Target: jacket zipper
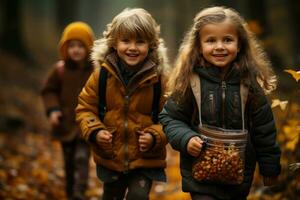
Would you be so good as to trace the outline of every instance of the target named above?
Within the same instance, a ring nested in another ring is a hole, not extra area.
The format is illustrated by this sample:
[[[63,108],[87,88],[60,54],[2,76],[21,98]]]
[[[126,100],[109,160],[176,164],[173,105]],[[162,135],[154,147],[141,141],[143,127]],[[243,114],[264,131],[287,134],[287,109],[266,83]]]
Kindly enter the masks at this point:
[[[226,82],[224,80],[221,82],[222,92],[222,127],[225,128],[225,105],[226,89]]]
[[[129,172],[129,152],[128,135],[128,118],[129,106],[130,96],[137,87],[135,87],[128,91],[129,85],[130,85],[132,81],[128,81],[130,82],[126,85],[123,80],[117,77],[121,82],[126,89],[125,101],[124,106],[124,134],[125,132],[124,137],[124,172],[125,174]],[[154,77],[156,75],[153,75],[143,80],[142,82],[146,81]]]
[[[125,174],[129,172],[129,155],[128,132],[128,118],[129,106],[130,96],[137,87],[135,87],[130,90],[126,89],[126,94],[125,96],[124,111],[125,118],[124,123],[125,134],[124,135],[124,171]],[[156,75],[153,75],[142,81],[143,82],[148,80],[154,77]],[[127,86],[122,82],[125,87],[126,88],[128,88],[129,84],[131,84],[131,82],[129,82]]]
[[[209,96],[210,106],[209,104],[210,108],[211,118],[213,120],[215,120],[215,115],[214,102],[214,98],[213,93],[210,93]]]
[[[128,173],[129,169],[129,158],[128,141],[128,116],[129,106],[129,102],[130,98],[128,94],[126,94],[125,99],[125,104],[124,109],[125,119],[124,126],[125,130],[124,141],[125,146],[124,149],[125,147],[124,154],[125,154],[124,157],[125,157],[124,160],[124,169],[125,167],[124,173]]]

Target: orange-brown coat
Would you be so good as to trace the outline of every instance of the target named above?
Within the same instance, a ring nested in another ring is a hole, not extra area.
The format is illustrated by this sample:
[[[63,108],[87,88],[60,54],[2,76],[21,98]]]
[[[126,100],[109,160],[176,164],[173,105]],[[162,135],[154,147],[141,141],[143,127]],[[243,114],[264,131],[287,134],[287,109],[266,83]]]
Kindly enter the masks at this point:
[[[164,94],[165,88],[165,79],[155,63],[148,59],[142,69],[138,72],[134,76],[127,86],[123,82],[117,67],[117,65],[107,61],[99,64],[108,71],[106,91],[106,112],[103,121],[100,120],[98,114],[98,106],[99,100],[98,95],[99,79],[100,69],[95,70],[88,80],[79,97],[78,101],[78,105],[76,109],[77,120],[80,124],[82,132],[82,136],[85,140],[90,141],[90,135],[95,131],[103,129],[115,129],[113,136],[113,152],[94,143],[90,143],[94,153],[94,159],[96,163],[113,170],[121,172],[138,168],[163,168],[167,165],[165,160],[166,154],[165,146],[167,141],[161,125],[153,123],[151,116],[153,95],[153,85],[161,79],[162,87],[160,102],[160,110],[165,102]],[[137,130],[143,130],[152,134],[155,138],[155,144],[148,152],[142,152],[139,150]]]

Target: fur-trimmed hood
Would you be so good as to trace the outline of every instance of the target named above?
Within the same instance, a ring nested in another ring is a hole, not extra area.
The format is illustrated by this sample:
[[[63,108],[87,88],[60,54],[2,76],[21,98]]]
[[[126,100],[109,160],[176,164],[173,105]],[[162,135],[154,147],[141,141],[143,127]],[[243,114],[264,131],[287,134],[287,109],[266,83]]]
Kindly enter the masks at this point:
[[[166,75],[170,72],[170,68],[168,59],[167,54],[167,50],[162,39],[160,39],[159,44],[157,49],[151,50],[149,52],[148,56],[153,62],[157,64],[157,69],[160,74]],[[113,47],[109,47],[105,38],[103,38],[95,41],[94,40],[94,44],[92,48],[91,59],[92,60],[95,67],[100,67],[101,63],[105,62],[106,60],[106,56],[110,54],[111,53],[115,52],[115,49]]]

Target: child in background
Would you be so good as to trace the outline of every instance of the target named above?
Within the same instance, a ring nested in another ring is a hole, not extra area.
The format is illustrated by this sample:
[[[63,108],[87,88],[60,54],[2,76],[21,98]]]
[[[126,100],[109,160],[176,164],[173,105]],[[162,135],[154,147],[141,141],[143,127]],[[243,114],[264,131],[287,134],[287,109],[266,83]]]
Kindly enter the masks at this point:
[[[48,76],[41,92],[48,119],[51,126],[54,138],[60,141],[62,146],[65,169],[66,185],[66,190],[67,198],[70,200],[77,199],[75,200],[85,199],[85,190],[87,189],[89,164],[90,149],[84,140],[80,139],[80,130],[75,120],[75,109],[77,105],[78,96],[82,88],[93,70],[93,66],[89,59],[90,49],[93,43],[94,37],[93,31],[86,23],[80,22],[73,22],[66,27],[62,34],[59,44],[59,48],[62,59],[56,63],[50,74]]]
[[[127,192],[126,199],[135,200],[144,200],[149,199],[149,194],[153,181],[165,181],[166,151],[165,146],[167,142],[161,126],[158,122],[158,113],[162,108],[165,100],[163,96],[165,89],[165,78],[167,71],[167,60],[163,42],[159,35],[159,27],[150,14],[144,9],[138,8],[134,9],[126,9],[115,17],[104,32],[103,37],[95,42],[92,55],[95,64],[101,66],[90,77],[79,97],[77,110],[77,120],[80,124],[83,138],[91,144],[94,154],[94,159],[97,165],[97,174],[100,180],[104,182],[103,200],[122,200]],[[102,73],[108,74],[106,80],[102,81]]]
[[[200,11],[194,19],[194,24],[185,37],[176,60],[174,71],[169,78],[170,90],[172,94],[160,115],[160,121],[170,143],[174,149],[180,151],[180,163],[183,191],[190,193],[193,200],[231,199],[246,199],[250,189],[256,164],[258,161],[260,172],[266,186],[274,185],[281,170],[280,161],[280,149],[276,142],[276,129],[271,108],[263,91],[268,92],[276,88],[276,78],[271,68],[270,63],[263,50],[258,44],[254,36],[249,30],[243,18],[233,9],[221,7],[212,7]],[[240,130],[245,127],[248,131],[248,137],[246,146],[244,179],[242,183],[233,185],[218,183],[196,181],[192,173],[192,165],[207,147],[207,143],[199,137],[203,134],[198,132],[198,126],[202,124],[234,130]],[[241,83],[248,88],[248,95],[246,99],[245,114],[242,110],[243,103],[240,91]],[[190,82],[195,76],[200,82],[194,85]]]

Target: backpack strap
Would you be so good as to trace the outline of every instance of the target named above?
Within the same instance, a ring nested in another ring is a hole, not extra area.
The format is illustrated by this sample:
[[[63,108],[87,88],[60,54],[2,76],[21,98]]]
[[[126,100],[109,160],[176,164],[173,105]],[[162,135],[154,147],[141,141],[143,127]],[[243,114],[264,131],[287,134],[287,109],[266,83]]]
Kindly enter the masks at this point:
[[[153,85],[153,96],[152,107],[152,111],[151,116],[152,114],[152,120],[155,124],[158,123],[159,119],[158,120],[159,110],[160,101],[161,91],[161,80],[159,77],[159,81]]]
[[[197,104],[198,108],[199,116],[199,120],[200,124],[198,125],[202,126],[201,113],[201,85],[200,76],[198,74],[194,73],[191,75],[190,82],[191,88]]]
[[[98,108],[98,114],[101,121],[103,121],[106,109],[106,85],[107,75],[108,73],[106,69],[102,67],[101,67],[99,79],[98,90],[99,103]]]
[[[65,68],[65,62],[62,60],[61,60],[57,62],[56,67],[59,79],[61,82],[63,81]]]

